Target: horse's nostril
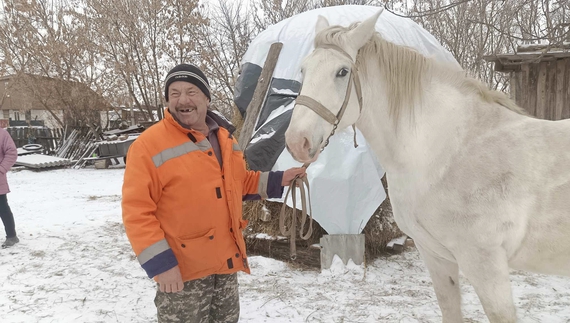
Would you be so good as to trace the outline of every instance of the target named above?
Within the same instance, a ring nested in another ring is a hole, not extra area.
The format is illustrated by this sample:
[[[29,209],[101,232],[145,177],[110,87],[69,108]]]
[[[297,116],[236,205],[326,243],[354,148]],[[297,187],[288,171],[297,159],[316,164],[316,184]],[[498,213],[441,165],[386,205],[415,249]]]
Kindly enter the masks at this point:
[[[309,151],[311,147],[311,145],[308,139],[305,136],[303,146],[303,150]]]

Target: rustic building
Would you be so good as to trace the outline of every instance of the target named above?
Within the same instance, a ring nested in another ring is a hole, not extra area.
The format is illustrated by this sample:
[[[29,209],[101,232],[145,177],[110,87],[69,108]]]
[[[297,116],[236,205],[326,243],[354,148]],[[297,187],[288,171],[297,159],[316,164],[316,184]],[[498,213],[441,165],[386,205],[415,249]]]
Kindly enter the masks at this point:
[[[84,126],[88,123],[102,124],[107,122],[104,118],[110,109],[109,105],[102,97],[87,86],[81,83],[27,74],[0,76],[0,123],[1,127],[14,126],[42,126],[53,128]]]
[[[562,46],[556,47],[545,45],[531,45],[519,46],[516,53],[492,55],[484,57],[487,61],[494,62],[496,71],[510,73],[510,79],[511,97],[532,115],[542,119],[555,120],[570,118],[570,44],[566,43]]]

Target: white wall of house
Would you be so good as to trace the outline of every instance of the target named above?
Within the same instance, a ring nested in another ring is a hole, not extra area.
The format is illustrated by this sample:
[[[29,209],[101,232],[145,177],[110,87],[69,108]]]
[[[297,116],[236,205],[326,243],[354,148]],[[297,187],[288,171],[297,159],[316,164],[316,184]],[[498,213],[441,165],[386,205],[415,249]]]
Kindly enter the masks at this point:
[[[31,110],[31,119],[34,120],[44,120],[44,123],[46,127],[51,128],[61,128],[61,125],[57,123],[56,119],[55,119],[51,113],[46,110]],[[63,120],[64,116],[63,114],[63,110],[55,110],[54,112],[60,120]]]

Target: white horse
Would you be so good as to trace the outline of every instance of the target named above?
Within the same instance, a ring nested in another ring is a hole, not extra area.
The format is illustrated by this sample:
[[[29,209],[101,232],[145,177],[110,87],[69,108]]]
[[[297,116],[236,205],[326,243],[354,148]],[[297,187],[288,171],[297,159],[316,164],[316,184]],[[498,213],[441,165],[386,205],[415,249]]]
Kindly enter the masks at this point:
[[[459,268],[473,286],[491,322],[517,322],[509,277],[509,267],[549,274],[570,276],[570,120],[556,121],[539,120],[528,116],[503,94],[489,89],[480,82],[468,77],[456,68],[423,56],[414,50],[387,42],[373,29],[380,12],[367,20],[347,28],[329,25],[325,18],[320,17],[316,27],[315,50],[302,62],[303,85],[286,134],[287,147],[295,159],[301,162],[314,162],[336,127],[357,126],[372,147],[387,175],[389,193],[395,218],[401,230],[412,237],[430,272],[444,322],[462,322],[458,281]]]

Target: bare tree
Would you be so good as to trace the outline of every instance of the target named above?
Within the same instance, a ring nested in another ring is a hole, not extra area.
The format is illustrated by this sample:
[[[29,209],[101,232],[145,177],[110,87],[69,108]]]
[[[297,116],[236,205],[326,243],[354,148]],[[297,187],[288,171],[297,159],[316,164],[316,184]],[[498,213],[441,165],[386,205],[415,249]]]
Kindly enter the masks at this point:
[[[198,12],[198,1],[166,0],[85,0],[84,21],[88,21],[93,24],[93,29],[97,31],[92,42],[97,45],[107,64],[114,64],[114,71],[119,76],[131,99],[130,105],[137,107],[145,116],[147,120],[153,120],[153,110],[162,106],[163,98],[163,77],[168,69],[175,64],[191,60],[198,55],[196,48],[196,34],[195,29],[208,22]]]
[[[246,51],[254,35],[254,26],[251,19],[251,12],[244,3],[227,0],[221,0],[210,4],[209,8],[202,9],[203,16],[209,16],[209,23],[196,29],[197,37],[200,41],[197,48],[199,48],[201,68],[209,75],[209,79],[212,86],[213,107],[230,119],[235,116],[235,106],[233,102],[233,94],[236,77],[239,71],[241,59]]]
[[[189,62],[187,60],[196,60],[200,53],[195,49],[199,46],[200,41],[197,37],[198,33],[197,29],[208,24],[208,19],[204,17],[198,3],[198,0],[168,0],[164,3],[168,6],[164,16],[166,36],[163,40],[162,45],[162,49],[171,61],[177,64]]]
[[[390,10],[396,8],[404,16],[413,19],[436,37],[454,56],[464,68],[493,87],[505,90],[509,84],[507,75],[494,73],[492,66],[483,59],[485,55],[517,51],[518,46],[522,44],[539,43],[546,43],[552,46],[558,46],[568,39],[570,29],[569,2],[556,0],[507,0],[503,1],[485,0],[413,0],[407,1],[399,0],[385,2],[386,8]]]
[[[140,23],[144,5],[136,5],[134,1],[95,1],[87,0],[85,4],[86,9],[83,15],[83,21],[89,22],[96,31],[92,40],[93,44],[97,46],[100,53],[108,63],[112,62],[115,67],[114,71],[120,76],[129,92],[132,102],[143,114],[147,113],[147,120],[152,114],[151,108],[152,96],[152,82],[154,74],[148,64],[148,49],[146,36],[153,33],[147,29],[148,25]]]
[[[19,0],[5,0],[1,9],[0,24],[0,51],[3,58],[1,70],[6,74],[11,74],[20,76],[29,75],[55,79],[73,83],[79,82],[88,87],[93,86],[99,82],[100,69],[99,62],[88,46],[89,31],[74,16],[71,8],[60,2],[44,0],[31,1]],[[17,86],[27,86],[29,92],[40,102],[47,102],[40,95],[45,95],[38,86],[37,77],[35,82],[24,81],[21,77],[14,77],[21,79]],[[55,112],[63,106],[45,105],[43,106],[62,127],[65,122]],[[72,100],[68,100],[71,115],[75,115],[80,109],[72,104],[78,97]],[[63,97],[64,92],[54,91],[51,95],[59,96],[55,101],[64,102],[67,98]],[[83,108],[96,110],[96,106],[88,107]]]

